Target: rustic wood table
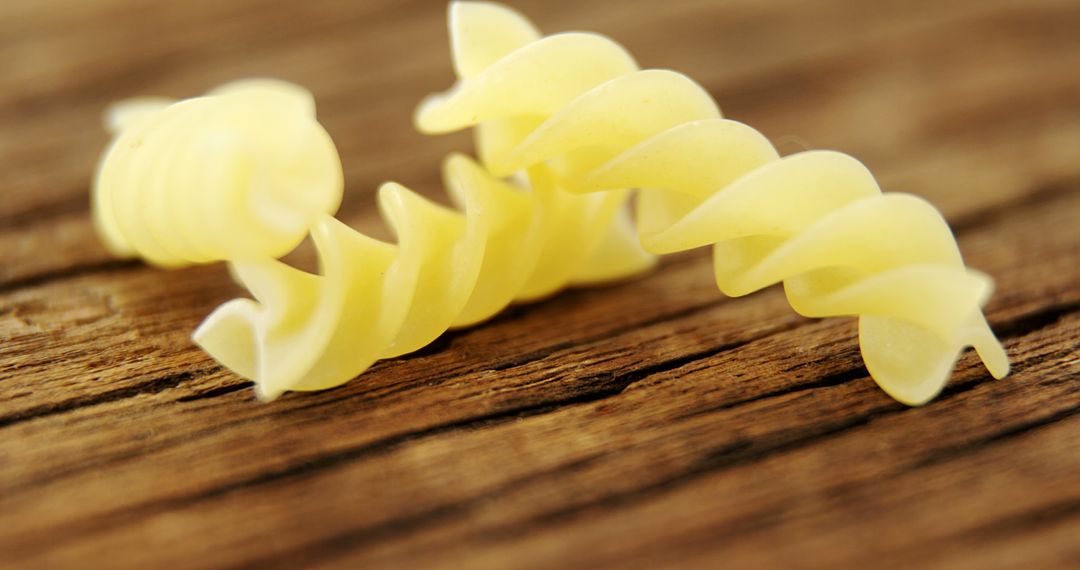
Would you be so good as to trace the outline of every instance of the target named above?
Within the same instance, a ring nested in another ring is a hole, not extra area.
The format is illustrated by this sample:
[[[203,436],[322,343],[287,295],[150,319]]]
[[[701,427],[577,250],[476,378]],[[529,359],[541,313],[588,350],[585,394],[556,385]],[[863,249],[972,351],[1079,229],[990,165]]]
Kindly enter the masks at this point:
[[[254,75],[279,76],[310,87],[346,165],[347,195],[341,218],[381,236],[372,191],[391,178],[443,201],[437,166],[447,151],[472,148],[468,135],[428,138],[413,132],[410,113],[422,96],[452,83],[442,2],[193,0],[177,2],[4,0],[0,13],[0,568],[73,567],[185,568],[254,565],[261,567],[749,567],[1042,568],[1080,566],[1080,73],[1080,3],[1075,0],[866,1],[523,1],[516,3],[546,31],[592,29],[621,40],[645,67],[674,67],[705,84],[730,117],[760,128],[785,153],[818,147],[849,151],[876,172],[884,188],[924,195],[945,212],[968,262],[998,281],[986,314],[1012,357],[1013,375],[995,382],[969,352],[943,394],[924,408],[905,408],[877,389],[860,363],[854,319],[808,320],[793,314],[778,287],[741,299],[724,299],[712,283],[708,251],[673,256],[645,278],[510,309],[489,324],[448,334],[418,354],[383,362],[343,388],[258,403],[247,383],[219,366],[191,344],[189,333],[217,304],[241,293],[220,264],[171,272],[109,258],[95,238],[88,213],[88,183],[106,138],[99,119],[107,102],[136,94],[193,96],[225,80]]]

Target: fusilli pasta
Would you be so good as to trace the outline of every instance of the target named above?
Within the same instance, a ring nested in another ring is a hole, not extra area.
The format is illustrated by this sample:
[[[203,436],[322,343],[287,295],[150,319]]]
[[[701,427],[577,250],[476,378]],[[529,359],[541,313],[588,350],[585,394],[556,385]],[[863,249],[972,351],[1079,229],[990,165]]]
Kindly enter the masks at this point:
[[[963,348],[973,345],[993,376],[1004,377],[1009,368],[1008,358],[980,312],[993,287],[989,277],[965,267],[948,225],[933,206],[912,194],[882,193],[873,176],[855,158],[833,151],[810,151],[782,157],[760,133],[740,123],[724,119],[707,91],[686,76],[668,70],[641,70],[621,45],[594,33],[566,33],[542,37],[525,17],[497,4],[458,2],[451,5],[450,22],[454,62],[460,81],[448,92],[428,98],[417,111],[416,124],[425,133],[442,133],[475,126],[481,162],[497,177],[544,168],[563,187],[588,196],[637,188],[637,225],[642,245],[657,255],[713,244],[716,282],[725,294],[738,297],[782,281],[793,309],[806,316],[859,315],[861,352],[872,377],[889,395],[912,406],[924,403],[940,392]]]
[[[468,158],[454,154],[444,164],[445,184],[459,211],[440,206],[393,182],[382,185],[377,196],[381,212],[396,236],[397,245],[369,238],[327,215],[316,220],[311,232],[320,260],[321,274],[312,274],[271,259],[233,262],[234,273],[256,298],[231,300],[211,314],[193,335],[196,342],[221,363],[255,382],[257,395],[271,400],[287,390],[318,390],[341,384],[367,369],[374,361],[407,353],[427,345],[449,327],[467,326],[489,318],[513,300],[528,300],[546,296],[567,285],[611,280],[651,268],[655,259],[640,248],[625,208],[626,192],[574,196],[557,186],[545,165],[529,169],[531,188],[521,188],[494,178]]]
[[[298,86],[276,80],[260,79],[229,83],[201,97],[180,101],[155,98],[134,99],[113,105],[106,115],[107,126],[116,137],[100,161],[93,189],[93,211],[99,235],[113,254],[123,257],[137,256],[157,265],[176,266],[221,260],[276,257],[289,252],[305,237],[316,216],[335,212],[342,198],[343,178],[339,156],[328,134],[316,120],[312,95]]]

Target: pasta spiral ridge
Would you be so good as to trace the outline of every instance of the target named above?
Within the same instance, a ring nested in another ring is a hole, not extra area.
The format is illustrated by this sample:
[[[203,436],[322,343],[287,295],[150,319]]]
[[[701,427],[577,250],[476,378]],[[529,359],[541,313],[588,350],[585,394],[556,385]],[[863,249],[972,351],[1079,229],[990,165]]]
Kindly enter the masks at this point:
[[[738,297],[782,281],[791,306],[808,317],[858,315],[862,358],[875,381],[892,397],[911,406],[926,403],[941,391],[963,349],[973,346],[993,376],[1001,379],[1009,370],[1008,358],[980,311],[993,290],[990,278],[965,267],[951,230],[934,207],[914,195],[882,192],[873,176],[854,158],[834,151],[809,151],[781,157],[763,135],[744,124],[724,119],[710,95],[687,76],[668,70],[640,70],[632,57],[614,41],[592,33],[564,33],[543,37],[524,16],[494,3],[454,2],[450,9],[451,42],[458,81],[450,91],[427,98],[416,111],[417,128],[433,135],[473,127],[481,162],[497,177],[545,166],[566,189],[586,195],[637,188],[637,230],[645,250],[660,254],[713,245],[716,283],[725,294]]]
[[[226,84],[201,97],[180,101],[158,98],[140,98],[114,104],[106,114],[106,124],[115,137],[101,158],[91,193],[97,231],[112,254],[122,257],[141,257],[153,264],[170,267],[221,260],[283,256],[301,242],[316,217],[336,211],[341,201],[343,188],[342,166],[331,138],[316,120],[313,96],[299,86],[277,80],[253,79]]]
[[[321,271],[314,275],[273,259],[233,261],[233,273],[256,299],[237,298],[219,307],[198,327],[193,339],[219,362],[256,383],[256,394],[263,400],[271,400],[288,390],[320,390],[343,383],[364,371],[377,360],[408,353],[427,345],[448,328],[467,326],[490,317],[514,300],[539,299],[569,284],[583,284],[621,278],[650,268],[655,258],[641,249],[625,206],[627,192],[575,196],[555,186],[545,166],[530,171],[531,188],[523,188],[495,178],[463,155],[452,155],[444,162],[444,181],[457,210],[439,205],[392,181],[379,187],[378,202],[383,217],[397,238],[396,245],[370,238],[328,215],[317,218],[311,229]]]

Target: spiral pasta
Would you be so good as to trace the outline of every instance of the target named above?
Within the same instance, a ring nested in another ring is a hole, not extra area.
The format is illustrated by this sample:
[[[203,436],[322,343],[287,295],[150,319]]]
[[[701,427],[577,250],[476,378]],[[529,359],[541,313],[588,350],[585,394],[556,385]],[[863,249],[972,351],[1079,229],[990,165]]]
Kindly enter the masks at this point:
[[[393,182],[381,186],[377,202],[398,243],[392,244],[369,238],[329,216],[318,217],[310,231],[320,260],[320,274],[312,274],[271,259],[234,262],[234,273],[256,298],[231,300],[212,313],[193,335],[196,342],[221,363],[255,382],[257,395],[271,400],[287,390],[318,390],[341,384],[362,372],[378,359],[409,353],[428,344],[449,327],[466,326],[488,318],[512,301],[541,298],[569,284],[597,282],[626,276],[650,268],[655,259],[640,248],[625,208],[626,191],[576,196],[558,187],[544,165],[530,170],[531,188],[521,188],[496,179],[465,156],[453,155],[444,164],[445,184],[458,210],[440,206]]]
[[[342,167],[332,140],[316,119],[312,95],[298,86],[276,80],[258,79],[229,83],[201,97],[180,101],[145,98],[116,103],[107,113],[106,123],[115,138],[101,159],[92,190],[93,213],[98,232],[110,251],[119,257],[141,257],[153,264],[170,267],[218,260],[275,257],[285,254],[300,242],[317,216],[335,212],[340,203],[343,189]]]
[[[1004,377],[1009,367],[1007,356],[980,312],[992,290],[990,278],[965,267],[948,225],[930,204],[910,194],[882,193],[873,176],[853,157],[830,151],[803,152],[781,158],[763,135],[745,125],[724,119],[707,91],[685,76],[668,70],[641,70],[625,49],[606,37],[587,33],[565,33],[542,37],[525,17],[497,4],[458,2],[451,5],[450,24],[454,61],[459,81],[449,92],[429,97],[417,110],[416,125],[426,133],[442,133],[476,126],[477,146],[484,165],[497,177],[544,167],[565,188],[587,195],[636,188],[639,239],[648,251],[661,254],[713,244],[716,282],[725,295],[741,296],[781,281],[794,310],[809,317],[859,315],[861,350],[865,364],[878,385],[895,399],[910,405],[924,404],[941,390],[964,347],[973,346],[994,377]]]

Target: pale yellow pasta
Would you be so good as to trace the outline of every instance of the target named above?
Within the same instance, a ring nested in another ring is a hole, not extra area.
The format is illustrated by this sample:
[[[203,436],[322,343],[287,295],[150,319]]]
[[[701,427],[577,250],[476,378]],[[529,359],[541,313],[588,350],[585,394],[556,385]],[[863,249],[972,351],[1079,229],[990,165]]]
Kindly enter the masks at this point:
[[[193,339],[218,361],[256,383],[256,394],[270,400],[288,390],[316,390],[336,386],[361,373],[378,359],[402,355],[425,346],[451,326],[466,326],[488,318],[514,300],[529,300],[545,296],[567,285],[620,278],[650,268],[655,259],[641,249],[625,209],[626,191],[576,196],[558,187],[544,165],[530,170],[531,188],[522,188],[495,178],[465,156],[450,156],[444,166],[445,184],[458,210],[440,206],[393,182],[382,185],[377,196],[381,212],[398,239],[396,245],[369,238],[329,216],[318,217],[310,231],[320,260],[320,274],[312,274],[271,259],[234,262],[234,273],[256,298],[231,300],[211,314],[196,332]]]
[[[564,187],[587,196],[638,188],[637,226],[644,248],[658,255],[713,244],[716,282],[724,293],[738,297],[782,281],[793,309],[806,316],[859,315],[862,357],[875,381],[892,397],[911,405],[923,404],[940,392],[963,348],[973,345],[994,377],[1005,377],[1009,368],[1007,356],[985,321],[980,308],[992,292],[989,277],[965,267],[948,225],[931,205],[916,196],[881,192],[872,175],[855,158],[832,151],[809,151],[781,158],[762,134],[738,122],[725,120],[707,91],[684,75],[664,70],[641,70],[621,46],[597,34],[568,33],[542,37],[523,16],[496,4],[459,2],[451,5],[450,22],[454,60],[460,81],[448,92],[428,98],[417,111],[416,123],[423,132],[442,133],[475,126],[481,161],[497,177],[544,167]]]
[[[158,266],[177,266],[218,260],[275,257],[285,254],[303,240],[316,217],[336,211],[342,198],[343,181],[341,164],[332,140],[316,119],[312,96],[300,87],[278,80],[258,79],[229,83],[203,96],[181,101],[156,98],[135,99],[114,104],[106,114],[106,125],[115,137],[100,161],[93,189],[93,213],[99,235],[112,253],[122,257],[140,257]]]

